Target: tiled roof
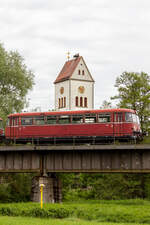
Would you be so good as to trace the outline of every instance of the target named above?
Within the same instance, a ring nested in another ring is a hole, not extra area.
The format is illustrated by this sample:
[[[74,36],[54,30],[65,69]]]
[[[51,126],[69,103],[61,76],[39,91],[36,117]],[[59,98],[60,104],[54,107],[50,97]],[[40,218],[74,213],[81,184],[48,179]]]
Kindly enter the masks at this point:
[[[75,69],[79,62],[82,57],[83,56],[80,56],[76,58],[68,61],[65,63],[61,71],[54,82],[54,84],[68,79],[71,77]]]

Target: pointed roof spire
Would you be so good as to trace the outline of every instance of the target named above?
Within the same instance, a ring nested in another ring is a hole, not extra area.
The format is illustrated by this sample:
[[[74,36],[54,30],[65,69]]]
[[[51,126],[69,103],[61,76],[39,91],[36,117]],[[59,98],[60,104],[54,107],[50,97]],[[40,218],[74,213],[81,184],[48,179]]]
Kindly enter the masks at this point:
[[[65,80],[69,79],[72,75],[81,58],[83,57],[78,55],[80,54],[76,54],[75,56],[74,54],[74,59],[66,61],[61,71],[54,82],[55,83],[53,84],[58,83]]]

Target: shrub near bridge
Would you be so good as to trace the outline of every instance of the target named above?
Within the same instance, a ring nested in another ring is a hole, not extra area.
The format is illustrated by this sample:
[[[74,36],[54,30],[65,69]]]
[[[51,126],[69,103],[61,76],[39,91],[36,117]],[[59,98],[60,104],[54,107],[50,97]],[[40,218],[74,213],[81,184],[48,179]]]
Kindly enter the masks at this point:
[[[0,208],[0,215],[7,216],[25,216],[30,217],[47,218],[65,218],[71,216],[73,213],[74,212],[70,209],[66,207],[61,207],[53,205],[53,207],[50,207],[41,209],[39,206],[39,204],[29,203],[26,204],[27,207],[25,207],[25,204],[17,203],[19,204],[6,204],[6,206],[1,205]]]

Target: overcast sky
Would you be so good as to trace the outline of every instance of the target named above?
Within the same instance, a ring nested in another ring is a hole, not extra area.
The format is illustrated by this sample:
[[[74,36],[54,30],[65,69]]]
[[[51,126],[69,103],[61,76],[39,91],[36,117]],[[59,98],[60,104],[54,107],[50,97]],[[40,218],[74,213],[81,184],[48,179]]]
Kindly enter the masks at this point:
[[[4,44],[5,49],[10,50],[17,50],[23,57],[28,68],[34,72],[35,76],[35,85],[33,91],[29,93],[28,98],[30,102],[29,110],[40,106],[42,110],[48,110],[54,108],[54,85],[53,83],[66,60],[66,53],[69,51],[72,57],[76,52],[82,55],[95,81],[95,108],[99,108],[103,101],[108,99],[117,93],[114,87],[116,77],[125,71],[129,71],[139,72],[143,71],[150,74],[150,0],[82,0],[76,0],[74,1],[68,0],[0,0],[0,42]]]

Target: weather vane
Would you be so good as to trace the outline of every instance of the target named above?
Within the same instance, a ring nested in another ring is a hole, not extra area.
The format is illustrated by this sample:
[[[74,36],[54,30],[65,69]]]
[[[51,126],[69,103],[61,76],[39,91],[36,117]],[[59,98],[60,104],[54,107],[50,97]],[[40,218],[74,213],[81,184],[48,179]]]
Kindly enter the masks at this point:
[[[70,52],[68,50],[67,54],[67,58],[69,62],[70,56]]]

